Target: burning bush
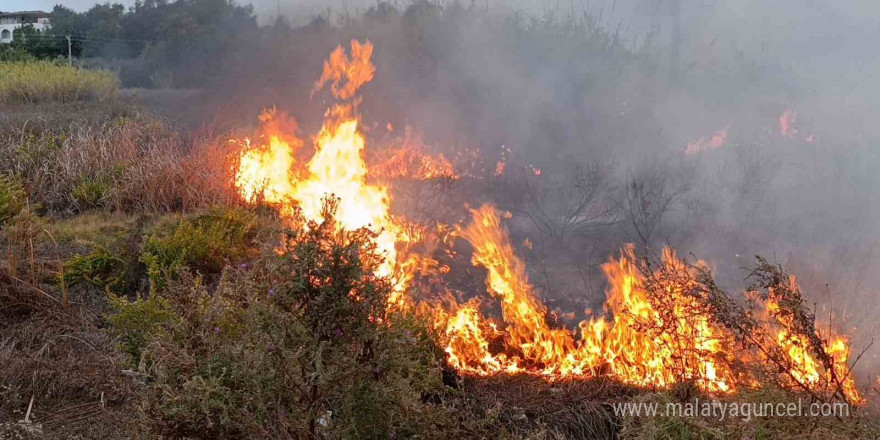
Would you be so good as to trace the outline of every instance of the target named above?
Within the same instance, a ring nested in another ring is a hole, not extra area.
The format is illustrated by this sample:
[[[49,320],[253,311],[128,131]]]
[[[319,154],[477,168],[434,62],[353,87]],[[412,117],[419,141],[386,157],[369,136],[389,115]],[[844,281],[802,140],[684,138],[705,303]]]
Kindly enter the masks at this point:
[[[185,275],[161,293],[178,319],[152,335],[144,360],[151,381],[144,405],[144,420],[151,433],[172,437],[209,438],[404,438],[417,434],[432,439],[431,425],[450,423],[443,409],[425,403],[424,396],[443,394],[439,371],[440,359],[424,329],[411,317],[396,315],[392,320],[385,316],[385,305],[393,286],[375,273],[382,260],[376,253],[375,234],[366,229],[347,231],[335,226],[334,202],[326,203],[322,222],[309,222],[306,229],[287,230],[278,250],[258,260],[250,267],[227,270],[214,293],[201,282]]]

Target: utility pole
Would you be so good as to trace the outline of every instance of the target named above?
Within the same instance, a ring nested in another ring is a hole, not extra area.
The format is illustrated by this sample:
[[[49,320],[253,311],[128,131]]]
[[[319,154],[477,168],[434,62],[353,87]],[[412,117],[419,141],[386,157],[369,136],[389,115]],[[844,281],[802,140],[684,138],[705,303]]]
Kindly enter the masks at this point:
[[[69,67],[72,67],[72,53],[71,42],[71,38],[68,34],[66,37],[68,44],[68,55]]]

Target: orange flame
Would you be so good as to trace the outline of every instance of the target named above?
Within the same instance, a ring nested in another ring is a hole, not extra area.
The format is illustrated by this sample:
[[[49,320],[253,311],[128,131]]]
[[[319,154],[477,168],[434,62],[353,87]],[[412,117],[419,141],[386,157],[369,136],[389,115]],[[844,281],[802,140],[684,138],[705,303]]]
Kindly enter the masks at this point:
[[[685,151],[686,154],[696,154],[700,152],[712,149],[717,149],[725,145],[727,142],[730,125],[728,125],[714,134],[711,138],[702,137],[698,140],[687,144]]]
[[[489,204],[470,211],[473,221],[457,233],[473,246],[472,263],[487,270],[486,290],[501,306],[501,322],[484,318],[477,298],[460,305],[451,299],[448,305],[421,303],[417,309],[433,314],[433,324],[451,367],[470,374],[527,373],[554,379],[563,377],[605,375],[636,386],[664,387],[690,380],[709,392],[730,393],[743,382],[732,369],[731,332],[715,323],[693,271],[668,248],[663,251],[661,267],[654,269],[637,265],[633,247],[626,248],[619,259],[612,259],[601,267],[609,281],[604,315],[579,322],[578,332],[550,325],[547,308],[535,295],[522,260],[516,256],[507,231],[501,224],[501,214]],[[408,245],[424,240],[426,229],[390,215],[391,196],[388,187],[367,181],[370,172],[378,176],[426,178],[456,176],[448,161],[409,148],[397,151],[371,171],[364,160],[365,139],[356,110],[358,89],[372,79],[376,68],[371,64],[372,44],[352,41],[350,58],[340,46],[331,54],[312,93],[316,93],[328,83],[337,103],[327,110],[323,126],[314,139],[314,154],[306,161],[296,160],[303,143],[293,135],[296,125],[273,110],[261,115],[262,131],[259,142],[241,141],[234,181],[242,199],[248,202],[262,201],[277,206],[281,215],[290,215],[298,208],[307,220],[320,221],[323,198],[338,197],[337,226],[349,230],[367,228],[375,233],[375,244],[383,259],[377,274],[391,280],[394,287],[388,308],[410,308],[412,300],[406,295],[407,285],[416,273],[438,265],[436,261],[408,251]],[[785,321],[769,330],[795,367],[790,376],[808,385],[823,386],[831,373],[845,379],[841,390],[852,403],[862,401],[848,370],[849,347],[847,339],[831,334],[824,350],[834,358],[829,372],[812,356],[803,337],[784,332]],[[727,127],[713,137],[709,147],[718,148],[726,142]],[[504,152],[495,173],[503,173],[506,159]],[[770,317],[778,305],[769,300],[766,306]],[[659,273],[679,274],[673,277],[653,276]]]
[[[430,155],[421,148],[409,145],[397,149],[383,151],[378,163],[369,170],[371,175],[392,179],[407,178],[418,180],[428,180],[442,178],[454,180],[460,178],[455,172],[453,166],[442,154],[436,155]]]
[[[668,286],[674,313],[671,324],[654,309],[641,287],[643,279],[634,266],[631,248],[619,261],[611,261],[603,267],[611,283],[607,307],[615,316],[611,322],[602,319],[581,322],[579,340],[568,330],[551,328],[547,320],[547,309],[535,298],[522,261],[515,256],[506,231],[501,225],[498,213],[490,204],[471,211],[473,221],[460,235],[474,246],[473,263],[487,269],[487,286],[489,293],[500,301],[504,326],[500,332],[490,323],[486,323],[473,303],[460,308],[452,315],[438,314],[435,321],[444,331],[449,362],[458,369],[483,375],[501,372],[526,372],[551,377],[594,374],[604,365],[609,366],[611,375],[625,382],[640,385],[665,386],[684,380],[695,380],[710,390],[723,392],[732,390],[732,374],[723,362],[717,361],[724,335],[709,323],[708,312],[696,313],[694,303],[683,294],[684,286]],[[488,350],[487,334],[503,338],[505,351],[493,355]],[[653,333],[636,329],[659,324],[676,329],[673,334]],[[664,263],[682,271],[685,266],[668,250],[664,255]],[[675,353],[667,347],[677,347]]]
[[[434,308],[434,324],[439,330],[450,365],[461,371],[481,375],[504,373],[528,373],[554,379],[563,377],[606,374],[622,382],[639,386],[666,387],[684,381],[692,381],[706,391],[718,393],[733,393],[740,383],[754,388],[762,385],[753,378],[734,372],[734,362],[752,362],[760,356],[744,353],[745,359],[733,359],[733,352],[728,349],[736,340],[730,330],[717,324],[699,283],[692,267],[679,260],[671,249],[664,248],[660,267],[652,274],[645,274],[635,263],[634,249],[628,246],[618,260],[612,259],[602,267],[609,283],[605,308],[610,318],[595,318],[579,323],[580,339],[566,329],[550,327],[547,308],[535,298],[522,261],[515,254],[497,211],[490,204],[471,211],[473,222],[459,234],[474,246],[473,263],[487,269],[487,291],[501,303],[503,323],[499,325],[483,317],[475,299],[461,306],[454,304],[446,309]],[[784,331],[785,325],[774,326],[772,322],[766,324],[792,365],[791,377],[812,388],[826,390],[832,387],[830,376],[807,349],[805,338]],[[863,401],[848,370],[849,346],[845,338],[833,334],[823,348],[833,359],[832,369],[841,382],[841,391],[850,403],[859,403]],[[662,293],[659,297],[648,290],[649,276]],[[653,274],[674,274],[665,277]]]
[[[793,137],[798,131],[796,125],[796,112],[787,108],[779,118],[780,134],[784,137]]]
[[[368,228],[377,234],[375,241],[383,260],[377,275],[402,280],[410,277],[397,271],[405,265],[398,261],[398,243],[405,241],[406,235],[390,214],[390,196],[386,187],[367,183],[367,168],[363,158],[365,140],[359,129],[360,120],[355,111],[359,98],[355,95],[358,89],[373,78],[375,68],[370,61],[373,49],[372,43],[351,42],[351,59],[339,46],[324,64],[324,70],[313,91],[317,92],[327,83],[331,83],[332,95],[341,101],[327,111],[324,125],[315,138],[315,151],[304,170],[295,170],[295,153],[299,147],[299,143],[289,143],[277,135],[270,136],[268,145],[255,149],[246,149],[242,152],[235,178],[236,185],[243,199],[252,202],[259,198],[268,202],[282,205],[281,213],[290,213],[294,206],[299,207],[307,220],[321,221],[322,200],[330,195],[339,199],[336,215],[339,227],[349,230]],[[405,282],[395,283],[395,292],[389,304],[403,305],[406,301],[403,297]]]

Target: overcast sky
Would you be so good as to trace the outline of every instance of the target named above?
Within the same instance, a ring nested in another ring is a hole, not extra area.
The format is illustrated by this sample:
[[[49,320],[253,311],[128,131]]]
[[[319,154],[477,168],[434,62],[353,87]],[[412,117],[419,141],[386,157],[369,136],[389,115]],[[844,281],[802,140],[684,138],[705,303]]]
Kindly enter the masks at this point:
[[[311,15],[325,8],[340,9],[344,7],[355,8],[367,7],[376,4],[377,0],[237,0],[241,4],[253,4],[261,17],[274,16],[279,7],[287,16],[303,14]],[[98,2],[103,3],[107,0],[1,0],[0,5],[0,11],[37,10],[50,11],[55,4],[62,4],[70,8],[80,11],[88,9]],[[521,9],[538,4],[540,10],[549,0],[479,0],[479,3],[488,4],[490,8],[508,8],[513,7]],[[135,0],[111,0],[110,3],[121,3],[129,7]],[[467,0],[462,4],[469,4]],[[391,4],[396,2],[391,0]]]

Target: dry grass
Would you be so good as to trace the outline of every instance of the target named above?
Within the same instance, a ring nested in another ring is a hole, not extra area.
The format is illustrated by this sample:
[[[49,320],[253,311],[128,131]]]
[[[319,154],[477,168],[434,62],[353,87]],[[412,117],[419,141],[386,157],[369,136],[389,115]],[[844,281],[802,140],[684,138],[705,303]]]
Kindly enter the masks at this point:
[[[231,158],[223,136],[203,135],[193,139],[186,138],[163,121],[148,115],[136,113],[132,115],[74,125],[61,133],[48,129],[33,131],[26,126],[6,128],[0,138],[0,170],[20,177],[32,200],[52,213],[79,212],[95,208],[132,212],[164,212],[195,209],[202,206],[235,203],[230,174]]]
[[[0,103],[7,104],[52,102],[59,103],[96,100],[101,101],[116,97],[119,91],[118,80],[111,71],[86,70],[42,61],[40,62],[12,62],[0,63]]]

